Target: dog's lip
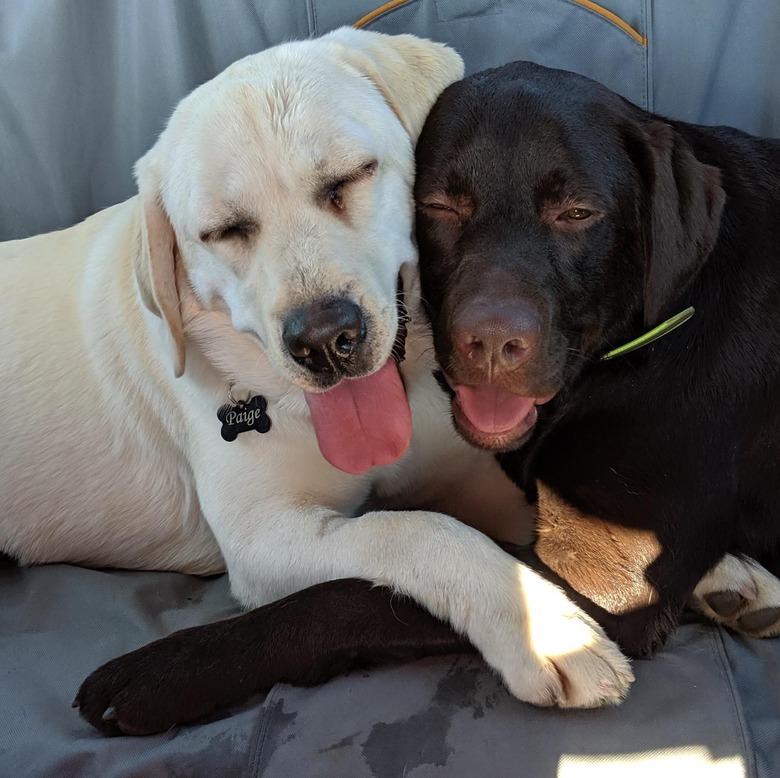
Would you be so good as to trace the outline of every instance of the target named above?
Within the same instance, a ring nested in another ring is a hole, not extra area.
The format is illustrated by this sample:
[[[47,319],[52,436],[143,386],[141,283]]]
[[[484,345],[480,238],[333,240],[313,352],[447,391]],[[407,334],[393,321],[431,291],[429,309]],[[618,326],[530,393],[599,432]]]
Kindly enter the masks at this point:
[[[558,390],[546,391],[537,395],[532,392],[526,393],[513,392],[511,389],[505,390],[519,396],[534,397],[534,404],[537,406],[545,404],[550,401],[558,394]],[[462,385],[469,386],[479,386],[479,384],[459,381],[442,370],[442,375],[449,386],[454,392],[458,386]]]
[[[498,452],[511,450],[521,445],[527,438],[535,425],[537,418],[536,405],[531,412],[512,428],[499,432],[489,433],[479,429],[473,425],[463,412],[456,397],[452,402],[453,417],[460,434],[470,443],[479,448]]]
[[[466,440],[479,447],[495,451],[510,450],[516,448],[525,441],[536,423],[538,416],[537,407],[546,403],[553,399],[558,391],[541,393],[538,397],[531,394],[523,396],[534,397],[534,405],[530,412],[515,425],[506,429],[490,432],[478,428],[469,420],[462,408],[457,395],[456,390],[460,383],[447,374],[443,373],[445,380],[455,394],[451,399],[453,417],[457,428]]]

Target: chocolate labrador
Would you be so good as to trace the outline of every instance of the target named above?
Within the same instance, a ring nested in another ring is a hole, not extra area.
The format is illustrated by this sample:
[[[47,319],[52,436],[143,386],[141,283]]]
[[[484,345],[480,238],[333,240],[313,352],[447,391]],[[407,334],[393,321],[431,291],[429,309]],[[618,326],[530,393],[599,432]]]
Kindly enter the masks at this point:
[[[627,653],[640,657],[652,653],[675,627],[698,582],[725,554],[759,571],[748,555],[776,573],[780,566],[780,143],[727,128],[708,128],[668,121],[639,109],[600,85],[577,75],[520,62],[472,76],[447,88],[431,112],[419,142],[416,191],[422,284],[444,388],[451,394],[455,426],[468,441],[496,452],[506,472],[539,501],[538,563],[556,581],[558,574]],[[262,691],[277,681],[314,684],[348,668],[469,648],[449,628],[406,600],[390,605],[391,591],[352,580],[322,584],[227,622],[184,631],[106,664],[86,680],[76,700],[85,718],[107,733],[160,731]],[[764,589],[749,602],[737,592],[720,593],[709,601],[720,620],[751,635],[776,633],[780,613]]]

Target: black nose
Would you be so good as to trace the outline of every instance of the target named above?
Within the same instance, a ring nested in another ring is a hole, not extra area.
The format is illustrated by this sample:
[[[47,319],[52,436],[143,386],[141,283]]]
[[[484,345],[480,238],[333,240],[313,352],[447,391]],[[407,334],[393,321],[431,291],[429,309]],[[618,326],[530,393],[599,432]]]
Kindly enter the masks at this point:
[[[359,307],[347,299],[342,298],[316,303],[310,306],[292,311],[284,323],[282,331],[283,340],[291,356],[300,364],[315,373],[343,371],[366,336],[366,327]]]

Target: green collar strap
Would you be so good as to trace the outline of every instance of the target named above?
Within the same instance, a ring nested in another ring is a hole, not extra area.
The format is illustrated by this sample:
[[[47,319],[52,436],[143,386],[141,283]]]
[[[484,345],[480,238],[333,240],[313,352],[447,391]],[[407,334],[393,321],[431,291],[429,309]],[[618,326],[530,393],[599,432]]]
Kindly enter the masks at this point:
[[[659,339],[672,331],[692,318],[695,312],[694,307],[689,307],[637,338],[623,345],[609,351],[601,357],[601,361],[610,360],[617,357],[622,356],[645,346]]]

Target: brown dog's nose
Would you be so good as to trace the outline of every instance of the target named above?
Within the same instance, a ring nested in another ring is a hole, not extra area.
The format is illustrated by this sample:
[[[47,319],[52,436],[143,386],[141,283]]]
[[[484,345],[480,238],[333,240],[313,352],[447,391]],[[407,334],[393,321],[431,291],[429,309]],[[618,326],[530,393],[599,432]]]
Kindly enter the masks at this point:
[[[511,370],[528,362],[537,348],[540,336],[540,324],[539,317],[530,305],[521,300],[491,300],[485,296],[470,302],[454,315],[452,327],[454,345],[457,351],[470,365],[491,370]]]

